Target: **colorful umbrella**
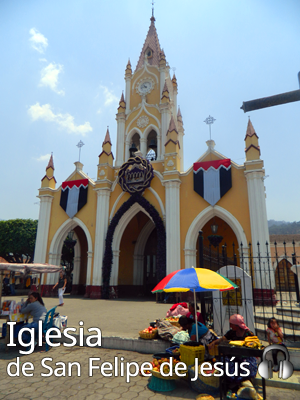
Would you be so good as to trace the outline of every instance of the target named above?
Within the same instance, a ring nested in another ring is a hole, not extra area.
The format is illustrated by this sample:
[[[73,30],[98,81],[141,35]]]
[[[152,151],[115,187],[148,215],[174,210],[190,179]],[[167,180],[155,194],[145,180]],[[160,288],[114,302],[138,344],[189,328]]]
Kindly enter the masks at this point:
[[[152,291],[152,293],[165,292],[183,292],[192,291],[194,294],[194,302],[196,308],[196,292],[219,291],[225,291],[238,288],[238,286],[231,281],[220,274],[217,273],[208,269],[200,268],[191,268],[178,270],[171,273],[161,280],[158,284]],[[196,335],[198,341],[198,334],[197,313],[195,314],[196,320]]]
[[[152,293],[163,292],[182,292],[193,291],[197,292],[216,291],[216,290],[223,291],[231,290],[237,288],[238,286],[228,279],[221,275],[211,270],[202,268],[195,268],[191,268],[178,270],[173,272],[169,274],[164,278],[158,284],[152,291]]]

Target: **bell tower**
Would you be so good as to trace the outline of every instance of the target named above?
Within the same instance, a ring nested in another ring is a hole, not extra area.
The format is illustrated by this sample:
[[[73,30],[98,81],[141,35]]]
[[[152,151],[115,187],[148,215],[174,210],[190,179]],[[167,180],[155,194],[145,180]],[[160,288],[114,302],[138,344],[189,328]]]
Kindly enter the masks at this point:
[[[117,122],[116,167],[120,167],[131,155],[135,149],[140,151],[143,157],[147,157],[152,162],[164,162],[165,146],[168,139],[167,135],[172,117],[176,129],[179,133],[180,146],[178,155],[179,159],[178,167],[179,171],[183,171],[183,127],[181,114],[177,107],[177,97],[178,89],[176,75],[171,79],[169,66],[163,49],[161,49],[155,25],[155,19],[152,11],[151,23],[136,66],[134,73],[129,59],[125,71],[125,95],[122,94],[116,118]]]

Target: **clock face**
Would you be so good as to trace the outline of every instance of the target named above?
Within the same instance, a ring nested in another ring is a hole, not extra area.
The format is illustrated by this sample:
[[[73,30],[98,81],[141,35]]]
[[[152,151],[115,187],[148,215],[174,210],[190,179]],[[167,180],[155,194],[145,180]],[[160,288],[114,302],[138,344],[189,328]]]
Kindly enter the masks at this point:
[[[139,85],[139,89],[140,93],[144,94],[150,92],[152,88],[152,82],[150,81],[145,81],[143,82]]]

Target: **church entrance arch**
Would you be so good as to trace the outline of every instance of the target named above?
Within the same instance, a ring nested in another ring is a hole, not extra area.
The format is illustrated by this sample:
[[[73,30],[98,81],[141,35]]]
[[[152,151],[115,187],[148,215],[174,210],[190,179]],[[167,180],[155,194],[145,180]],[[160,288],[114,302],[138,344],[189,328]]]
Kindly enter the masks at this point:
[[[64,222],[59,228],[54,235],[50,245],[49,256],[49,264],[61,265],[62,249],[69,232],[73,231],[74,233],[73,240],[77,240],[74,248],[74,257],[72,263],[73,270],[72,273],[72,294],[85,294],[85,289],[87,285],[89,285],[91,275],[92,257],[92,240],[88,229],[82,221],[75,217]],[[57,281],[58,277],[57,274],[48,274],[46,283],[43,294],[45,296],[50,295],[52,287]]]
[[[245,234],[242,227],[239,222],[231,213],[219,206],[209,206],[198,215],[191,224],[186,236],[184,252],[185,252],[185,268],[189,268],[198,264],[197,255],[199,231],[203,230],[203,234],[207,247],[209,247],[209,242],[207,237],[213,234],[210,227],[214,222],[218,222],[222,225],[222,230],[218,231],[217,234],[224,237],[227,235],[229,243],[226,241],[227,245],[234,243],[236,251],[240,250],[240,243],[246,244],[247,242]],[[211,248],[215,256],[217,256],[217,249],[211,246]],[[211,265],[211,269],[217,270],[218,264],[214,265]],[[220,246],[225,245],[225,239],[224,243],[220,242]],[[243,251],[247,251],[247,246],[245,246]],[[235,257],[233,253],[231,257]],[[206,268],[210,268],[207,264]]]
[[[119,209],[113,218],[109,226],[107,233],[105,245],[105,251],[103,263],[103,271],[102,275],[103,279],[102,298],[109,298],[110,292],[110,286],[113,287],[118,285],[119,281],[119,262],[120,246],[123,235],[128,224],[137,213],[141,212],[147,215],[152,223],[156,228],[157,236],[156,265],[156,276],[158,281],[166,275],[166,236],[164,224],[157,210],[145,198],[138,194],[133,194]],[[137,278],[137,265],[136,263],[135,274],[133,278],[133,282],[140,281],[141,277]],[[151,233],[149,229],[148,235]]]

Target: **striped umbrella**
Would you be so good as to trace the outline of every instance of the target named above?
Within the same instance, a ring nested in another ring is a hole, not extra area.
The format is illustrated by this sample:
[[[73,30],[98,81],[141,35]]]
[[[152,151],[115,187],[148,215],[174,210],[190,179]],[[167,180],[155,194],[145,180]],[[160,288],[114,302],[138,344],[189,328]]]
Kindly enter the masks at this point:
[[[239,287],[227,278],[211,270],[203,268],[196,268],[192,267],[192,268],[178,270],[171,273],[161,280],[152,291],[152,293],[167,292],[183,292],[192,291],[194,294],[194,302],[196,308],[196,292],[221,291],[226,291],[238,288]],[[197,313],[195,314],[196,322],[196,335],[198,341],[198,334]]]

